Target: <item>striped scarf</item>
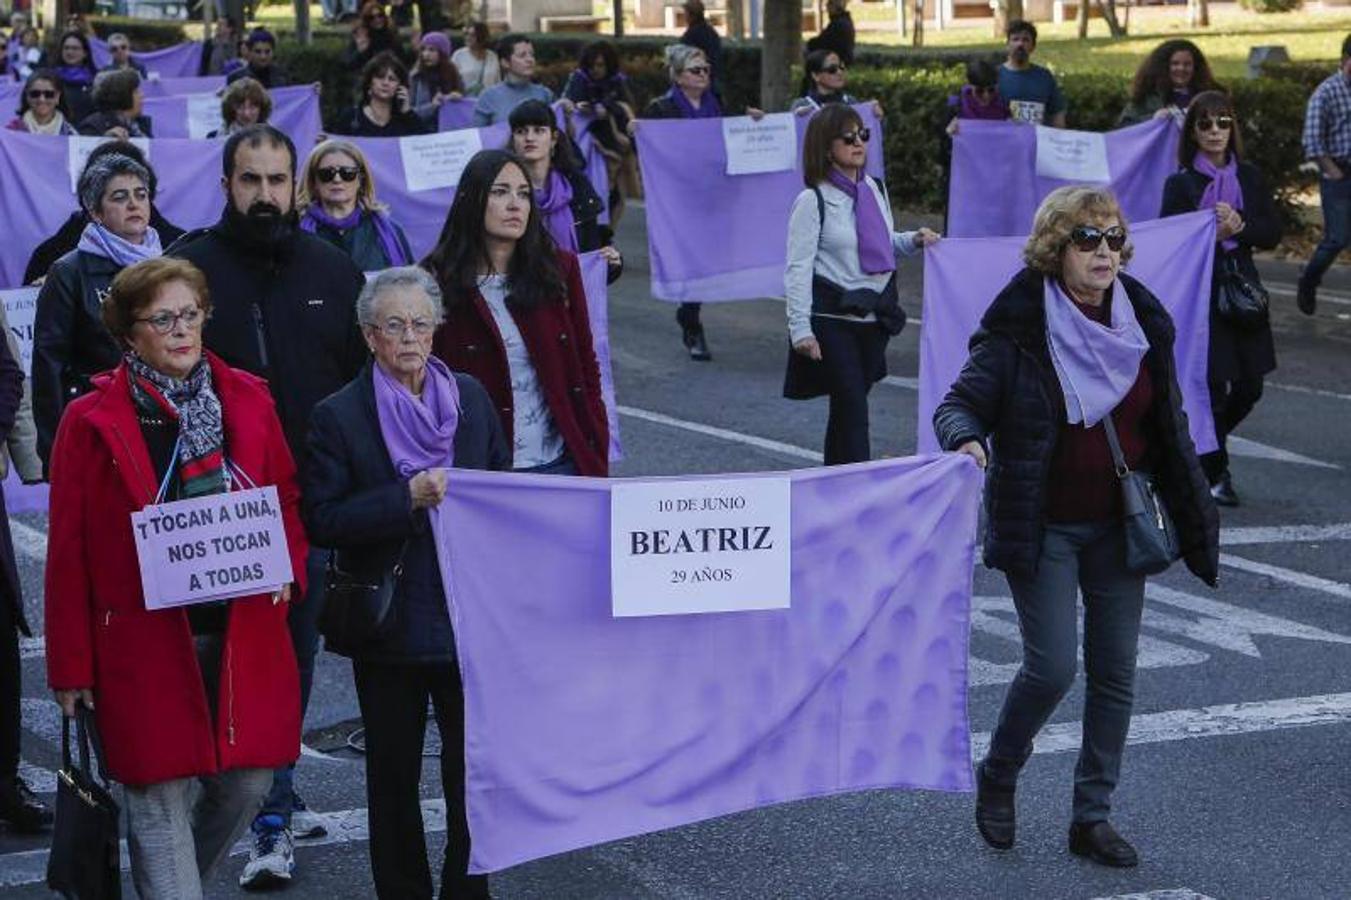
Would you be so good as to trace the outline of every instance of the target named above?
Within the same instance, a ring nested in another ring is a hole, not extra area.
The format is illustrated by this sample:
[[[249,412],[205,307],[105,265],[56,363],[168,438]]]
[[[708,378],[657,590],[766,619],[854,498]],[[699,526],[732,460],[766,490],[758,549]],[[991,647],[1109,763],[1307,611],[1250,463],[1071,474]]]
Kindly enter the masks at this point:
[[[150,417],[166,417],[179,423],[179,437],[176,460],[179,498],[185,499],[226,491],[223,445],[224,441],[221,405],[212,385],[210,366],[204,358],[199,362],[185,380],[177,380],[154,369],[137,356],[128,354],[126,358],[132,400],[138,414]]]

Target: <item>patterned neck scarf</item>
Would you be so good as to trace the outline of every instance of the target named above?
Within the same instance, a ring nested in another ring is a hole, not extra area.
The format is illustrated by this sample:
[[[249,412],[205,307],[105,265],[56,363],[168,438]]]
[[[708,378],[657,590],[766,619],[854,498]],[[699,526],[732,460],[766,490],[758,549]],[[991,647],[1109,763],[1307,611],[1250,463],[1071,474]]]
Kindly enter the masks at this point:
[[[212,383],[210,366],[205,359],[201,359],[185,379],[175,379],[153,368],[137,356],[129,353],[125,357],[133,404],[141,416],[171,419],[179,424],[177,455],[170,465],[176,464],[180,498],[185,499],[219,493],[226,491],[222,410]]]

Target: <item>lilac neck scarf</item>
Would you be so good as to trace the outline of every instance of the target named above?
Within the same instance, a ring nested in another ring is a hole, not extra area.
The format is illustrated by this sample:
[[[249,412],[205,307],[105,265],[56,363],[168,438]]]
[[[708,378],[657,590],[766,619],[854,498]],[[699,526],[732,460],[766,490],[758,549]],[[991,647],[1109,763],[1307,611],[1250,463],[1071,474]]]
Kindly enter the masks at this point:
[[[696,109],[681,89],[673,85],[667,94],[681,111],[683,117],[688,119],[715,118],[721,117],[722,113],[716,95],[710,90],[706,90],[701,98],[700,106]]]
[[[832,165],[827,176],[830,183],[854,200],[854,213],[860,269],[867,274],[878,274],[894,271],[896,267],[890,229],[887,225],[874,191],[866,181],[867,175],[860,173],[861,181],[852,181]]]
[[[63,65],[55,68],[55,72],[65,86],[80,86],[92,84],[95,73],[86,66],[73,66]]]
[[[121,267],[125,267],[161,256],[163,252],[159,235],[153,227],[147,228],[142,244],[134,244],[108,230],[96,222],[90,221],[82,232],[77,245],[78,250],[108,259]]]
[[[1243,196],[1237,176],[1237,160],[1231,154],[1224,166],[1218,168],[1202,153],[1198,152],[1191,163],[1195,171],[1211,179],[1203,191],[1198,207],[1214,209],[1218,202],[1224,202],[1236,209],[1243,209]],[[1227,251],[1232,251],[1239,246],[1236,240],[1230,238],[1221,242],[1221,246]]]
[[[300,222],[301,230],[314,234],[321,225],[333,228],[341,232],[356,227],[360,222],[363,214],[369,215],[377,234],[381,247],[390,267],[412,264],[413,260],[406,254],[391,221],[384,213],[377,211],[367,211],[358,206],[347,216],[341,219],[335,218],[325,212],[320,203],[312,203],[307,209]]]
[[[571,184],[556,168],[551,167],[544,185],[534,191],[536,202],[544,216],[545,225],[555,242],[561,248],[577,254],[578,246],[571,207],[573,192]]]
[[[1136,381],[1142,359],[1150,347],[1136,319],[1129,297],[1119,279],[1114,280],[1106,295],[1110,300],[1110,323],[1106,325],[1093,321],[1078,308],[1057,279],[1048,276],[1045,280],[1044,302],[1050,353],[1056,375],[1062,389],[1069,423],[1093,427],[1117,407]]]

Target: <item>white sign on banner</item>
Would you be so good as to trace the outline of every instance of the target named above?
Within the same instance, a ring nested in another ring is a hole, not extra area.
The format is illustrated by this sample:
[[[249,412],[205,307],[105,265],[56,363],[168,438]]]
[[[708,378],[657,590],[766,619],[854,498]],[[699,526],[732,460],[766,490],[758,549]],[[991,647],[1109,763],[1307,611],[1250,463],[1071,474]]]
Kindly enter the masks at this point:
[[[765,116],[757,121],[744,117],[724,117],[721,121],[727,160],[726,175],[757,174],[793,170],[797,163],[797,143],[795,117],[792,113],[780,113]]]
[[[482,149],[481,135],[477,129],[464,130],[406,137],[398,139],[407,191],[422,191],[456,186],[463,170],[472,156]]]
[[[146,608],[153,610],[273,592],[294,580],[280,503],[275,486],[270,486],[148,506],[130,516],[138,555]]]
[[[0,301],[3,305],[5,321],[16,341],[20,351],[20,363],[26,375],[32,372],[31,363],[33,344],[33,332],[37,297],[40,289],[36,286],[0,291]]]
[[[223,127],[220,97],[215,94],[191,94],[186,97],[186,108],[188,135],[194,139],[204,139],[212,132]]]
[[[90,154],[95,148],[115,138],[104,136],[93,136],[73,135],[68,137],[68,169],[72,193],[77,193],[79,177]],[[150,161],[150,141],[145,138],[131,138],[130,142],[141,150],[147,161]]]
[[[612,612],[615,617],[647,616],[790,608],[790,521],[791,482],[785,478],[748,478],[744,479],[668,480],[614,484],[611,488],[611,572]]]
[[[1106,183],[1111,180],[1105,137],[1102,133],[1067,130],[1037,125],[1036,130],[1037,141],[1036,164],[1036,174],[1041,177],[1077,182]]]

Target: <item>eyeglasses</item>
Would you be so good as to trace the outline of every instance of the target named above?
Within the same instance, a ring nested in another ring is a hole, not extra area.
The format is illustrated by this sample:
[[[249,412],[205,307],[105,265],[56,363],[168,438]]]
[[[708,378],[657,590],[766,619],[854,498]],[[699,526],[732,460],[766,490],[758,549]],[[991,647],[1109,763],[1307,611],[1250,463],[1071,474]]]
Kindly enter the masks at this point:
[[[329,166],[317,169],[316,174],[319,180],[324,183],[331,183],[339,178],[348,183],[355,181],[360,175],[359,167],[352,166]]]
[[[697,65],[684,68],[685,72],[696,75],[706,75],[711,71],[710,67],[705,65]]]
[[[1103,229],[1093,226],[1079,225],[1070,232],[1069,243],[1079,250],[1088,253],[1096,251],[1104,239],[1109,249],[1114,252],[1122,251],[1127,239],[1126,229],[1118,225]]]
[[[137,318],[132,321],[149,325],[154,332],[161,335],[167,335],[175,331],[180,320],[187,330],[195,330],[201,326],[206,317],[200,307],[194,306],[175,313],[161,312],[149,317]]]
[[[53,100],[58,96],[58,92],[54,90],[50,90],[34,89],[27,92],[26,96],[31,100]]]
[[[398,318],[391,318],[374,327],[385,337],[392,340],[401,339],[410,328],[415,337],[424,338],[431,334],[435,328],[435,324],[431,321],[424,319],[414,319],[407,322]]]
[[[846,66],[843,64],[832,64],[822,67],[821,71],[822,73],[834,75],[846,71]]]
[[[1227,131],[1233,128],[1234,121],[1233,117],[1228,115],[1222,115],[1214,118],[1208,117],[1197,118],[1196,125],[1199,131],[1209,131],[1216,130]]]
[[[849,145],[866,145],[869,141],[871,137],[870,129],[863,127],[854,131],[846,132],[839,134],[839,139]]]

